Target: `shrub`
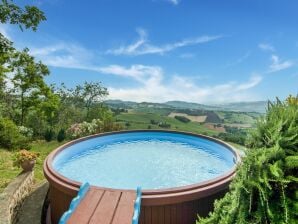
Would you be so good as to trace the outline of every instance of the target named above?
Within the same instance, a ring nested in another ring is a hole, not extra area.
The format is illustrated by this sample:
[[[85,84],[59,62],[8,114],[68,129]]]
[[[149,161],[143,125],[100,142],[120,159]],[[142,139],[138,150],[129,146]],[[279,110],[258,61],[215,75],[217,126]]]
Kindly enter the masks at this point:
[[[18,129],[20,133],[24,136],[28,138],[32,138],[33,136],[33,129],[23,126],[18,126]]]
[[[20,133],[18,128],[13,121],[10,120],[6,118],[0,118],[0,147],[3,147],[9,149],[24,148],[28,148],[28,142],[27,138]]]
[[[169,124],[165,122],[160,122],[158,125],[159,127],[164,128],[171,128],[171,124]]]
[[[159,123],[160,122],[152,119],[151,118],[150,123],[153,125],[158,125]]]
[[[57,137],[57,141],[60,142],[64,141],[66,137],[66,134],[64,129],[60,129],[60,131],[58,133]]]
[[[239,133],[219,133],[217,137],[225,141],[232,142],[242,145],[245,145],[246,136],[247,135],[241,132],[237,132]]]
[[[298,105],[296,99],[292,98],[283,103],[278,100],[275,104],[269,103],[267,114],[257,124],[257,129],[252,133],[247,144],[253,148],[248,150],[237,173],[230,186],[230,192],[225,195],[221,200],[216,201],[214,212],[208,217],[203,219],[199,219],[197,223],[204,224],[211,224],[215,223],[224,224],[269,223],[277,224],[282,223],[297,223],[298,217],[298,116]]]
[[[180,116],[175,116],[174,118],[184,123],[186,123],[190,122],[190,119],[186,118],[188,117]]]
[[[47,129],[44,134],[44,137],[47,142],[49,142],[53,140],[55,136],[55,132],[51,129]]]
[[[102,132],[104,130],[105,126],[101,120],[99,119],[93,119],[92,122],[89,123],[89,122],[76,123],[74,124],[66,131],[70,138],[77,138],[93,134]]]

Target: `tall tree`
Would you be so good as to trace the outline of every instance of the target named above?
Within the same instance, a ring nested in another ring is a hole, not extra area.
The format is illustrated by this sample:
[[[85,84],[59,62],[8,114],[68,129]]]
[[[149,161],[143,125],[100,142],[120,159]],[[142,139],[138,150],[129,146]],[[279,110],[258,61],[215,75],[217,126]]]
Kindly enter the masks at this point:
[[[73,89],[67,89],[63,84],[62,86],[58,91],[59,94],[62,98],[64,102],[67,102],[73,105],[80,106],[82,106],[86,108],[86,119],[89,119],[90,110],[94,104],[99,103],[105,98],[108,94],[107,88],[102,86],[103,85],[99,82],[86,82],[82,85],[78,85]]]
[[[85,103],[85,106],[87,110],[87,115],[86,113],[87,120],[89,117],[90,109],[94,104],[95,103],[101,102],[104,97],[108,95],[108,93],[107,88],[103,87],[101,83],[97,82],[89,82],[91,83],[85,82],[82,89],[82,96]]]
[[[20,110],[20,115],[19,124],[22,125],[24,124],[25,117],[28,111],[32,107],[37,107],[41,102],[44,98],[46,98],[50,91],[50,89],[44,81],[44,77],[49,74],[49,70],[45,65],[40,62],[36,63],[33,57],[28,54],[28,49],[26,49],[21,52],[16,52],[14,55],[14,59],[11,63],[10,68],[13,75],[12,81],[13,85],[12,92],[17,100],[17,105]]]
[[[15,24],[19,26],[21,30],[27,29],[31,29],[36,32],[38,26],[40,22],[46,20],[44,13],[34,6],[27,5],[23,7],[18,6],[11,0],[0,0],[0,23],[5,24]],[[11,59],[16,51],[13,46],[13,43],[6,38],[4,34],[0,33],[0,109],[3,109],[3,105],[5,96],[5,82],[6,76],[10,71],[8,67],[11,61]]]

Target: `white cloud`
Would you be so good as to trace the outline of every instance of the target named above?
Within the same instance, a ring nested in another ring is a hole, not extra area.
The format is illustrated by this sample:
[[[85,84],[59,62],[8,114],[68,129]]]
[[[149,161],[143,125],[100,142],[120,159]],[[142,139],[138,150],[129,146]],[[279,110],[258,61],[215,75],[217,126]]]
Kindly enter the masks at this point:
[[[242,83],[234,82],[230,82],[218,85],[206,86],[194,84],[198,77],[184,77],[177,75],[172,75],[171,77],[165,76],[163,69],[158,66],[150,66],[139,64],[135,64],[129,67],[126,67],[114,64],[106,66],[101,66],[91,61],[94,59],[94,54],[80,45],[69,43],[60,42],[59,44],[54,44],[49,46],[38,48],[31,47],[31,53],[46,64],[50,66],[68,68],[80,69],[98,72],[102,74],[110,75],[114,75],[130,79],[134,82],[138,82],[138,87],[116,88],[112,86],[108,87],[111,99],[131,100],[140,102],[143,101],[162,102],[170,100],[181,100],[195,102],[223,102],[227,100],[232,101],[251,100],[252,96],[247,93],[248,90],[258,85],[262,78],[256,75],[246,82]]]
[[[264,43],[260,43],[258,46],[261,50],[266,51],[274,52],[275,50],[274,46],[270,45],[272,44]]]
[[[128,55],[133,56],[149,54],[159,54],[161,55],[167,52],[183,47],[193,45],[201,44],[205,43],[219,39],[223,37],[222,35],[213,36],[209,36],[207,35],[189,39],[185,39],[181,41],[176,42],[159,46],[150,44],[147,37],[148,37],[146,30],[142,29],[137,29],[137,32],[139,36],[137,40],[133,43],[129,45],[124,46],[120,46],[119,48],[114,49],[110,49],[106,51],[107,54],[120,55]]]
[[[173,4],[174,5],[178,5],[180,1],[178,0],[166,0],[169,2]]]
[[[247,91],[259,84],[263,78],[256,75],[246,82],[242,83],[236,82],[229,82],[218,85],[204,86],[203,84],[197,85],[197,77],[184,77],[177,75],[165,76],[163,69],[158,66],[150,66],[139,64],[135,64],[129,67],[126,67],[115,64],[105,66],[101,66],[97,63],[93,63],[95,56],[92,52],[79,45],[71,43],[60,42],[60,43],[38,48],[31,47],[31,53],[40,60],[49,66],[79,69],[94,71],[103,74],[110,75],[114,75],[130,79],[134,82],[138,83],[137,87],[126,87],[116,88],[112,86],[108,87],[111,99],[133,100],[139,102],[143,101],[162,102],[170,100],[181,100],[195,102],[219,102],[230,101],[251,100],[252,96]]]
[[[287,69],[293,66],[294,66],[294,62],[290,61],[291,60],[281,61],[277,55],[272,55],[271,58],[272,64],[268,67],[270,68],[269,73],[271,72],[275,72]]]
[[[93,57],[93,53],[82,46],[72,43],[59,42],[61,43],[54,44],[49,46],[41,47],[30,47],[30,53],[37,58],[37,59],[50,66],[67,68],[71,68],[84,69],[90,65],[90,61]]]
[[[106,74],[110,74],[128,77],[133,79],[139,83],[139,87],[119,88],[109,87],[110,99],[114,99],[131,100],[139,102],[145,101],[156,102],[163,102],[171,100],[179,100],[195,102],[219,102],[230,101],[251,100],[251,96],[247,91],[261,83],[262,77],[257,75],[252,76],[247,82],[242,83],[234,82],[230,82],[218,85],[208,86],[199,86],[189,79],[181,76],[175,75],[170,78],[165,77],[163,69],[157,66],[133,65],[129,68],[116,65],[106,67],[97,70]]]
[[[109,65],[111,66],[103,67],[98,67],[96,70],[102,73],[117,75],[132,78],[141,83],[145,85],[157,85],[162,81],[163,75],[162,70],[160,67],[156,66],[134,65],[133,64],[130,68],[126,68],[118,65]]]

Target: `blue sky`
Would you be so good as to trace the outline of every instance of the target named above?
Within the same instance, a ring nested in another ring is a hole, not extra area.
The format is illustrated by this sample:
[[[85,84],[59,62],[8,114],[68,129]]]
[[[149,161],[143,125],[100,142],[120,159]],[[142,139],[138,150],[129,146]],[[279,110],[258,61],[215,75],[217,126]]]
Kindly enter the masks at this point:
[[[85,81],[101,81],[109,90],[111,99],[162,102],[170,100],[181,100],[202,103],[218,103],[274,99],[277,96],[283,99],[289,94],[298,94],[298,2],[294,0],[154,0],[90,0],[86,1],[72,0],[30,0],[46,13],[47,21],[41,24],[37,32],[26,31],[22,33],[16,27],[5,25],[0,26],[0,31],[13,41],[18,48],[29,47],[32,55],[41,60],[50,67],[51,75],[45,79],[50,83],[65,83],[69,88]]]

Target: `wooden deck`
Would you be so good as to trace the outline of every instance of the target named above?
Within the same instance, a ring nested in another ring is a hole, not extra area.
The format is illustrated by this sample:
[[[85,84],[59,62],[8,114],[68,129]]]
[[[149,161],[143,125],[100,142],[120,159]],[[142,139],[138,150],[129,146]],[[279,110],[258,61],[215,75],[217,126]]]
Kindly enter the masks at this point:
[[[121,224],[131,224],[132,222],[134,211],[134,205],[136,198],[136,192],[132,191],[120,191],[104,190],[91,187],[73,213],[67,222],[69,224]]]

